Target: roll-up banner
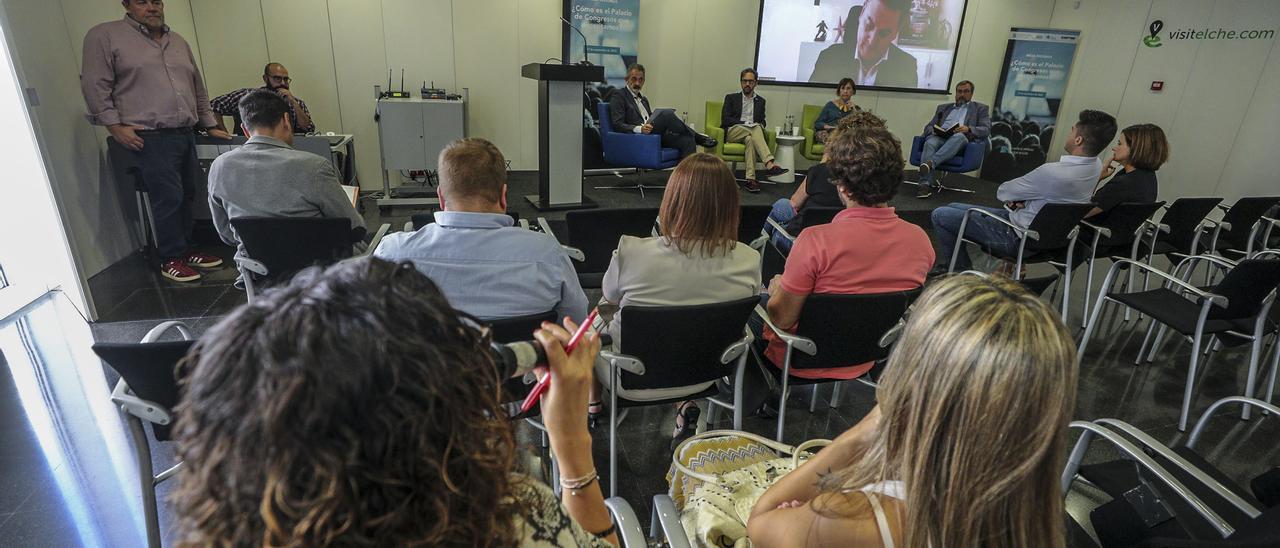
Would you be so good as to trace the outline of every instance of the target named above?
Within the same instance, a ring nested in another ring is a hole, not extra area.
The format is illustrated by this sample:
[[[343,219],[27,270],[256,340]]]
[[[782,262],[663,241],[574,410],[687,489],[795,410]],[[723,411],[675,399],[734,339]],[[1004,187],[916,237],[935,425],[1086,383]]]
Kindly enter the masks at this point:
[[[991,145],[980,174],[982,179],[995,182],[1003,182],[1023,175],[1043,164],[1049,154],[1079,37],[1079,31],[1050,29],[1012,28],[992,111]]]
[[[586,59],[593,64],[603,66],[609,84],[618,88],[624,84],[627,67],[637,61],[640,0],[564,0],[564,17],[572,26],[562,25],[562,56],[570,63],[581,62],[584,57],[584,37]]]

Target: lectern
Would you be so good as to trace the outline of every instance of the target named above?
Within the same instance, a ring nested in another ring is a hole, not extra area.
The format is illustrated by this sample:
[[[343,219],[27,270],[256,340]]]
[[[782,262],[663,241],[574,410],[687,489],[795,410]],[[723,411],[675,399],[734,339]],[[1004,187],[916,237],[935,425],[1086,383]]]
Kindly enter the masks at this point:
[[[588,82],[604,82],[604,70],[602,66],[592,66],[530,63],[522,67],[522,76],[539,82],[539,191],[537,195],[527,195],[526,199],[539,210],[575,209],[595,207],[595,203],[583,196],[583,83]]]

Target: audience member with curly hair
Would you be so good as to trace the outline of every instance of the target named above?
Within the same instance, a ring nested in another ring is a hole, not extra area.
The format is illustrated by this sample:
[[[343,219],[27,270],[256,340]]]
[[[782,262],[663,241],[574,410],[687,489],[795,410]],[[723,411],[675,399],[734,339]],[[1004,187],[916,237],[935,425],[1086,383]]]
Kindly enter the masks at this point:
[[[932,244],[923,229],[899,218],[888,202],[897,193],[903,170],[900,142],[887,129],[874,127],[840,130],[826,146],[827,165],[831,180],[845,209],[839,212],[829,224],[811,227],[801,232],[788,256],[784,272],[767,283],[767,311],[774,324],[787,331],[795,330],[806,300],[810,294],[865,294],[907,290],[922,286],[935,258]],[[757,332],[757,350],[762,353],[768,367],[782,368],[786,344],[769,329],[757,323],[752,326]],[[872,362],[819,369],[791,370],[796,377],[848,380],[861,376],[872,367]],[[759,383],[765,378],[753,375],[755,388],[749,390],[753,399],[760,397]]]
[[[918,300],[888,362],[875,396],[879,406],[810,460],[771,486],[756,502],[746,525],[753,547],[783,546],[1028,547],[1064,547],[1065,538],[1060,476],[1067,452],[1067,429],[1075,403],[1077,377],[1074,341],[1052,307],[1007,278],[958,275],[935,281]]]
[[[823,162],[809,168],[809,169],[790,199],[780,199],[775,202],[769,216],[794,235],[803,224],[804,214],[807,208],[818,207],[844,207],[837,190],[829,181],[830,175],[827,162],[828,157],[824,148]],[[885,121],[874,113],[859,109],[851,112],[834,122],[827,139],[833,140],[840,132],[853,128],[886,128]],[[781,251],[786,252],[790,250],[792,242],[775,231],[772,226],[765,224],[765,231],[772,236],[773,242]]]
[[[202,336],[180,368],[185,397],[176,411],[177,454],[186,463],[181,485],[173,496],[181,546],[607,546],[618,543],[593,467],[585,414],[598,338],[591,333],[570,357],[562,350],[575,324],[544,324],[534,335],[546,349],[554,380],[540,407],[563,476],[564,506],[547,487],[515,473],[514,433],[498,400],[500,373],[488,356],[488,335],[451,306],[434,283],[409,264],[367,259],[304,271],[287,284],[236,310]]]

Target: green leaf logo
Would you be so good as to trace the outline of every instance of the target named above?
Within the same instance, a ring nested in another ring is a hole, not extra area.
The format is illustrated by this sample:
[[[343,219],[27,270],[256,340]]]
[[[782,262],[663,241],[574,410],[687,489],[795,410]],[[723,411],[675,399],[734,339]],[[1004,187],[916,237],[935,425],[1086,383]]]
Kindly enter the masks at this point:
[[[1163,27],[1163,22],[1160,20],[1155,20],[1149,25],[1150,35],[1143,38],[1143,42],[1146,46],[1151,48],[1160,47],[1162,44],[1161,40],[1158,34]]]

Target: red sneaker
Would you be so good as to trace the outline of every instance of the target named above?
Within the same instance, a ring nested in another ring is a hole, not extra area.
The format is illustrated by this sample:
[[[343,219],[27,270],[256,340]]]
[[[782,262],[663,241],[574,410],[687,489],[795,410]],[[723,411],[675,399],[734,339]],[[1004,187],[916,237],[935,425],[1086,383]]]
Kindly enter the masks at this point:
[[[219,257],[211,255],[195,252],[188,252],[182,259],[185,264],[192,267],[201,268],[214,268],[222,265],[223,261]]]
[[[161,264],[161,272],[164,277],[177,282],[192,282],[200,279],[201,275],[189,266],[183,260],[177,259],[170,259]]]

